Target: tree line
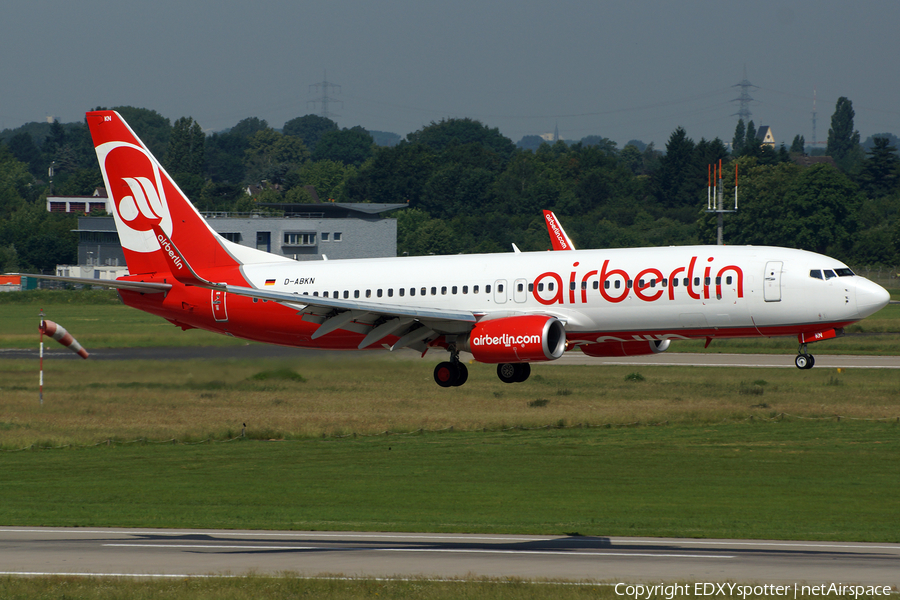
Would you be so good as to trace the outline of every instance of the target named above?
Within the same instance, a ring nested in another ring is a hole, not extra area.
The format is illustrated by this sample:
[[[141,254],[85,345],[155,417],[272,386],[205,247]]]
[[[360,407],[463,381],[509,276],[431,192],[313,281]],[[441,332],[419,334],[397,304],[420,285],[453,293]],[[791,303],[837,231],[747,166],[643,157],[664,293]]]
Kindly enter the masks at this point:
[[[550,247],[540,210],[554,210],[579,248],[597,248],[715,243],[715,217],[705,211],[709,165],[723,161],[726,189],[733,187],[735,163],[739,168],[740,211],[725,218],[724,238],[727,244],[765,244],[807,249],[831,255],[853,264],[895,265],[900,257],[900,162],[893,134],[874,136],[863,145],[853,123],[852,102],[842,97],[836,104],[825,152],[832,159],[809,167],[796,160],[806,150],[802,136],[796,136],[790,148],[760,145],[753,122],[738,121],[730,149],[721,139],[694,141],[683,127],[676,127],[662,150],[635,140],[622,147],[598,135],[575,142],[547,142],[528,135],[517,144],[483,123],[467,118],[440,120],[403,138],[358,127],[341,128],[333,121],[314,115],[297,116],[277,130],[260,118],[246,118],[227,131],[207,135],[192,117],[184,117],[172,122],[150,109],[116,107],[201,211],[264,212],[266,203],[315,201],[407,203],[409,208],[397,212],[399,253],[413,255],[509,251],[512,242],[525,251]],[[89,195],[103,183],[85,123],[34,123],[0,133],[0,270],[51,270],[56,264],[76,262],[75,217],[46,213],[46,195]]]

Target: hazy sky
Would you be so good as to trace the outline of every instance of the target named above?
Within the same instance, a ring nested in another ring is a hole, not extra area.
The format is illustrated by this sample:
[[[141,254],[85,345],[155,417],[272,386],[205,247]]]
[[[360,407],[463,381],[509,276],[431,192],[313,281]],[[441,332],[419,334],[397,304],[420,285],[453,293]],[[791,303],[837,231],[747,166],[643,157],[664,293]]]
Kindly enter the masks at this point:
[[[674,129],[682,125],[693,140],[732,137],[737,120],[737,84],[745,76],[759,88],[751,90],[753,121],[772,127],[777,141],[789,144],[797,133],[812,141],[813,88],[817,88],[817,140],[824,143],[838,96],[851,99],[862,138],[885,131],[900,135],[900,5],[896,0],[850,2],[844,0],[730,1],[454,0],[447,2],[393,0],[245,1],[219,0],[6,0],[0,12],[0,130],[53,116],[64,122],[80,120],[91,107],[129,105],[153,109],[172,120],[191,115],[208,131],[221,130],[253,115],[280,129],[288,119],[321,110],[322,89],[310,87],[326,78],[341,88],[329,90],[331,115],[343,128],[356,125],[405,135],[444,117],[474,117],[517,142],[524,135],[558,131],[566,140],[601,134],[622,145],[632,138],[663,146]]]

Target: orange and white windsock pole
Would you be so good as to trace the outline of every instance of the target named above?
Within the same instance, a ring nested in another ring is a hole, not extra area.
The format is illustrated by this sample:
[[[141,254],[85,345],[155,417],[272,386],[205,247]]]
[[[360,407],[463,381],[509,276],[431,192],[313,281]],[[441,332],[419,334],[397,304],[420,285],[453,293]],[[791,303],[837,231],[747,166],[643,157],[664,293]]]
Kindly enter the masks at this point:
[[[65,328],[51,321],[46,320],[42,320],[40,328],[42,334],[48,335],[86,360],[90,354],[83,348]]]
[[[40,332],[40,363],[39,394],[40,404],[43,405],[43,365],[44,349],[43,338],[44,334],[48,335],[63,345],[69,348],[83,358],[87,359],[89,354],[65,328],[59,325],[54,322],[43,319],[43,310],[40,311],[41,320],[39,328]]]

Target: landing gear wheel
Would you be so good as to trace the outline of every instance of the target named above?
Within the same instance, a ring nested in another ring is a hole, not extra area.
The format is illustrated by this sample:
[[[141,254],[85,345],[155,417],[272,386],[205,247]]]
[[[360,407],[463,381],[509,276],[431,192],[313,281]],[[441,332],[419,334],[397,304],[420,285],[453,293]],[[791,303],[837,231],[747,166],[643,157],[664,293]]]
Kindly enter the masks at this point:
[[[497,368],[498,377],[505,383],[524,382],[530,376],[531,370],[530,364],[526,363],[500,363]]]
[[[808,354],[798,354],[795,360],[795,365],[800,369],[810,369],[815,365],[815,360],[813,356]]]
[[[518,373],[516,378],[516,382],[522,382],[526,381],[529,377],[531,373],[531,369],[530,364],[526,363],[523,363],[514,365],[518,368]]]
[[[450,387],[456,385],[461,385],[456,383],[459,380],[460,372],[457,365],[451,362],[441,362],[434,368],[434,379],[437,384],[442,387]]]
[[[456,380],[453,384],[453,386],[460,386],[464,384],[467,380],[468,376],[468,371],[466,366],[462,363],[457,363],[458,375]]]
[[[512,383],[516,382],[516,375],[517,373],[516,364],[510,363],[502,363],[497,365],[497,374],[501,381],[505,383]]]

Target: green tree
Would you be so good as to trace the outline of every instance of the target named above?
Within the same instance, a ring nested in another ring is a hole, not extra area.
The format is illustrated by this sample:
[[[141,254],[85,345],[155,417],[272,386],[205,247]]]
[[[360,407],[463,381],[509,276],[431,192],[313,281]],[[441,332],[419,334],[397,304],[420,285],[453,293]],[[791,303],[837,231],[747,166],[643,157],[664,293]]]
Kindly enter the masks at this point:
[[[286,136],[270,129],[265,129],[258,131],[249,138],[249,146],[245,153],[245,164],[248,180],[256,182],[266,181],[280,185],[286,173],[293,169],[299,168],[309,157],[309,153],[303,142],[298,137]]]
[[[679,127],[671,134],[666,147],[666,153],[660,160],[659,169],[653,174],[652,192],[660,205],[670,208],[677,208],[695,206],[700,202],[700,193],[707,181],[705,164],[701,166],[696,163],[694,153],[696,145],[687,135],[683,127]]]
[[[168,171],[173,174],[181,174],[202,175],[205,162],[204,157],[205,141],[206,137],[199,124],[190,117],[183,117],[175,121],[170,136],[168,148],[165,159],[165,165]]]
[[[860,133],[854,130],[854,121],[855,113],[850,100],[845,97],[839,97],[831,121],[831,126],[828,133],[826,153],[834,159],[836,164],[845,171],[852,170],[861,160],[860,147]]]
[[[40,150],[33,140],[32,136],[24,132],[19,132],[7,140],[6,144],[16,159],[28,165],[29,171],[36,176],[43,176],[43,158]]]
[[[859,177],[859,181],[863,190],[869,197],[877,198],[889,195],[898,190],[898,176],[900,176],[900,159],[897,155],[897,148],[889,144],[889,139],[883,137],[874,139],[874,145],[868,153],[868,157],[864,162]]]
[[[742,118],[740,118],[736,126],[732,144],[732,154],[735,156],[740,156],[746,141],[746,129],[745,124]]]
[[[29,172],[26,165],[15,158],[5,146],[0,145],[0,220],[8,219],[12,213],[22,207],[25,203],[29,187],[35,179]]]
[[[232,128],[227,133],[246,138],[250,138],[259,131],[269,130],[268,124],[264,119],[260,119],[256,117],[249,117],[240,121]]]
[[[339,127],[333,120],[313,114],[309,114],[304,116],[295,118],[290,120],[285,123],[282,131],[286,135],[300,137],[310,151],[314,153],[318,143],[322,136],[329,132],[339,131]]]
[[[371,136],[364,128],[357,126],[352,128],[339,131],[329,131],[324,133],[318,141],[315,150],[312,154],[313,160],[331,160],[340,162],[346,165],[359,166],[372,155],[374,148],[374,143]]]
[[[804,136],[798,134],[794,138],[790,148],[790,153],[794,153],[805,154],[805,141]]]
[[[409,202],[413,208],[420,202],[425,184],[436,164],[435,153],[425,145],[402,142],[396,146],[377,148],[372,157],[361,166],[356,174],[350,177],[347,182],[347,193],[355,202],[365,201],[377,203],[386,203]]]
[[[491,128],[475,120],[465,118],[463,119],[444,119],[437,123],[433,122],[428,126],[416,132],[407,135],[407,140],[411,143],[424,145],[437,152],[443,151],[452,145],[459,145],[475,143],[482,145],[496,153],[504,162],[510,159],[516,151],[515,144],[500,133],[498,128]]]

